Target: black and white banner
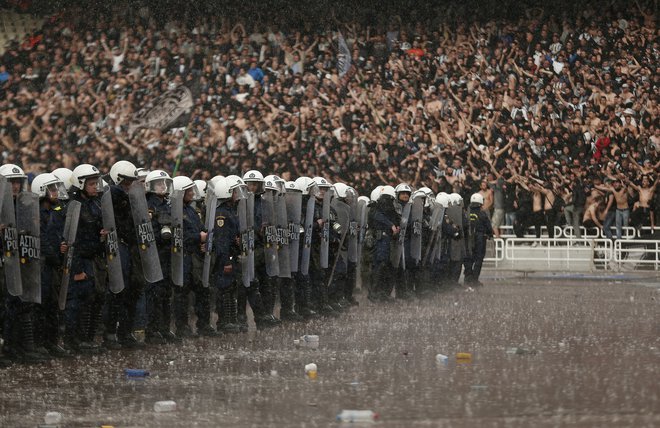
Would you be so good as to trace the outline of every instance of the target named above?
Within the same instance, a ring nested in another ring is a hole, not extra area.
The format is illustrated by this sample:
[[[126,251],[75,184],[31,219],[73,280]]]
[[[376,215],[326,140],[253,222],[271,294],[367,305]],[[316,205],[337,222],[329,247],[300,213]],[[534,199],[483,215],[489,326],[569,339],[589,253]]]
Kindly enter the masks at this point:
[[[194,105],[192,93],[186,86],[179,86],[179,87],[164,93],[135,113],[128,127],[129,134],[132,135],[138,130],[144,128],[154,128],[162,131],[179,126],[186,126],[190,118],[190,114]]]
[[[338,69],[339,77],[342,78],[348,73],[351,67],[351,53],[341,32],[337,33],[338,40],[338,44],[337,65]]]

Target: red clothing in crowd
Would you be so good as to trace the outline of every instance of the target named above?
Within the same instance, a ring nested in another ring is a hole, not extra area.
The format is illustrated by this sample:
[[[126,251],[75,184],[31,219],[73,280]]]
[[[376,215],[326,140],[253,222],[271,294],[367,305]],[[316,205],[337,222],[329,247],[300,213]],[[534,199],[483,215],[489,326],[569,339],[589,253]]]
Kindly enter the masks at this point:
[[[420,48],[415,47],[408,50],[407,49],[407,54],[411,56],[415,56],[418,58],[420,58],[424,56],[424,50]]]
[[[611,141],[609,137],[601,137],[596,141],[595,148],[596,149],[593,156],[597,161],[601,161],[600,160],[602,156],[602,151],[607,149],[611,143]]]

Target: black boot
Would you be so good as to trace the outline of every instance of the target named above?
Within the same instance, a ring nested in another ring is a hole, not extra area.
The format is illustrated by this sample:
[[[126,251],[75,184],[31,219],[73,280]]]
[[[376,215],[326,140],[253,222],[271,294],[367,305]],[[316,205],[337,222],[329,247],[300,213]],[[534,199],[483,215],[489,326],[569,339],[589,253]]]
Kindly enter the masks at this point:
[[[118,342],[122,348],[131,349],[140,349],[146,347],[145,342],[140,341],[132,332],[118,335]]]
[[[265,282],[260,283],[259,290],[262,300],[262,305],[264,314],[273,315],[275,304],[276,296],[274,283],[278,278],[268,278]]]
[[[34,327],[31,316],[28,312],[27,314],[22,314],[19,318],[20,325],[16,327],[20,336],[20,340],[14,342],[15,346],[10,347],[6,352],[7,356],[23,363],[34,363],[47,361],[51,359],[47,352],[40,352],[37,348],[34,341]]]
[[[166,340],[167,343],[181,343],[183,339],[171,331],[169,330],[165,330],[161,331],[161,333],[162,337]]]
[[[212,327],[209,325],[205,325],[203,326],[198,328],[197,332],[198,336],[211,337],[217,337],[222,335],[222,333],[217,331]]]
[[[356,284],[356,268],[357,268],[355,263],[349,263],[349,269],[347,275],[347,279],[344,285],[344,298],[346,303],[350,306],[358,306],[359,304],[353,296]]]
[[[104,335],[103,339],[103,343],[102,345],[105,349],[110,350],[119,350],[123,348],[122,344],[118,341],[116,334],[111,334],[106,332]]]
[[[94,342],[93,337],[90,341],[90,335],[95,335],[96,329],[92,329],[92,309],[88,304],[87,307],[83,308],[79,316],[79,328],[77,341],[75,341],[76,350],[81,353],[86,354],[97,354],[101,352],[101,348]]]
[[[299,302],[297,299],[298,307],[298,312],[303,318],[307,320],[320,317],[318,313],[312,309],[312,288],[310,282],[303,280],[303,282],[299,284],[301,289],[301,294],[302,298]]]
[[[194,332],[191,327],[187,324],[183,324],[177,323],[176,330],[176,335],[181,338],[183,339],[192,338],[196,338],[200,335],[199,334]]]
[[[0,369],[10,367],[12,364],[13,366],[13,361],[2,353],[0,353]]]
[[[237,321],[238,325],[240,326],[241,332],[248,332],[248,327],[247,306],[248,298],[247,294],[249,289],[239,284],[237,292],[237,310],[238,308]],[[256,313],[255,309],[253,307],[253,312]]]
[[[98,347],[100,352],[104,352],[107,348],[97,345],[96,339],[97,333],[102,332],[100,333],[104,338],[103,329],[104,326],[102,318],[102,307],[103,301],[99,299],[99,300],[94,302],[92,306],[90,321],[88,327],[87,326],[86,342]]]
[[[280,288],[281,306],[280,315],[280,319],[283,321],[299,322],[305,319],[295,311],[294,306],[294,300],[293,283],[291,279],[283,279]]]
[[[239,333],[241,330],[237,320],[237,302],[233,292],[233,290],[221,290],[219,298],[220,302],[219,306],[221,310],[218,319],[218,326],[217,330],[226,333]]]
[[[318,308],[319,312],[322,316],[331,317],[339,317],[340,315],[338,311],[334,307],[330,305],[328,292],[329,293],[328,287],[324,284],[320,284],[320,290],[319,290],[321,294]]]

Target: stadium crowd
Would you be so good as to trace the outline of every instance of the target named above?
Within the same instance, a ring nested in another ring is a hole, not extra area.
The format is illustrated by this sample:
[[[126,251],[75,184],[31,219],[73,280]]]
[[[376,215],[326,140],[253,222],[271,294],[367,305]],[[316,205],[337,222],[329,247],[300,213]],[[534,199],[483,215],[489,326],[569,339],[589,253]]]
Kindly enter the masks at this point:
[[[319,175],[350,184],[366,195],[378,184],[404,182],[466,197],[481,189],[495,229],[504,223],[524,227],[569,223],[600,227],[635,225],[654,225],[660,202],[657,186],[660,155],[658,44],[655,3],[619,2],[453,2],[421,4],[414,2],[367,2],[360,6],[337,3],[304,8],[289,2],[277,0],[266,3],[226,3],[220,11],[201,2],[134,2],[72,6],[50,15],[41,29],[11,44],[0,59],[0,135],[3,163],[16,163],[32,174],[92,161],[104,171],[121,158],[146,168],[173,171],[181,153],[180,173],[205,180],[217,174],[241,174],[251,169],[274,172],[286,179]],[[160,94],[179,85],[187,85],[196,96],[188,131],[143,129],[130,133],[128,124],[139,109]],[[337,64],[337,31],[341,31],[351,52],[354,71],[340,79]]]

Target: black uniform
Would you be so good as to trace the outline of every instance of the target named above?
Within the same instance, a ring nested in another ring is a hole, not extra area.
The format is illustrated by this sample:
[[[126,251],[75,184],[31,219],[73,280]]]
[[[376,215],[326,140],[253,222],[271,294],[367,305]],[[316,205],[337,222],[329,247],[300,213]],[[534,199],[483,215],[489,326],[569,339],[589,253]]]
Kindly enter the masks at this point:
[[[394,205],[394,201],[390,196],[384,195],[370,208],[368,222],[369,229],[372,230],[375,242],[372,251],[372,266],[371,285],[368,298],[377,300],[389,298],[393,287],[392,280],[392,269],[390,261],[390,248],[393,237],[392,226],[400,226],[400,216],[396,211]]]
[[[97,347],[90,338],[90,332],[92,328],[93,312],[96,296],[96,282],[95,259],[103,254],[103,246],[101,242],[100,233],[102,229],[102,220],[101,209],[98,197],[88,197],[82,192],[76,192],[72,195],[72,199],[81,202],[80,214],[73,253],[65,312],[65,342],[74,349],[83,352],[97,352]]]
[[[145,281],[140,258],[135,227],[131,212],[131,207],[128,193],[119,185],[114,185],[110,187],[115,217],[115,220],[119,242],[119,252],[121,260],[122,274],[125,287],[119,294],[110,294],[108,312],[105,324],[106,334],[105,340],[108,347],[115,348],[117,342],[126,348],[143,346],[133,334],[136,318],[145,318],[144,309],[141,305],[138,315],[138,302],[144,295]]]
[[[147,327],[145,340],[152,343],[161,343],[165,341],[174,342],[178,339],[170,330],[171,315],[172,311],[171,304],[172,290],[173,286],[170,275],[171,271],[171,231],[166,235],[165,228],[171,228],[172,223],[170,206],[166,198],[152,193],[147,193],[147,203],[156,242],[161,268],[163,275],[163,280],[146,284],[147,314]]]
[[[486,241],[493,236],[493,231],[491,223],[486,213],[481,210],[481,205],[472,205],[470,209],[469,221],[470,227],[468,253],[465,265],[465,284],[471,284],[480,285],[479,278],[483,262],[486,252]]]
[[[176,327],[178,336],[190,335],[188,321],[188,296],[191,291],[194,295],[194,309],[197,319],[196,323],[198,334],[211,335],[210,324],[209,289],[202,285],[200,272],[203,261],[203,254],[201,250],[201,239],[200,235],[204,227],[199,213],[191,203],[185,203],[183,207],[183,252],[184,256],[183,269],[184,274],[182,287],[174,287],[174,310]]]
[[[233,333],[241,331],[237,319],[236,278],[240,277],[239,261],[240,249],[239,243],[240,235],[239,219],[237,215],[236,204],[232,201],[226,201],[219,204],[216,210],[213,235],[214,268],[211,281],[217,292],[216,308],[218,312],[218,320],[217,325],[218,331]]]

